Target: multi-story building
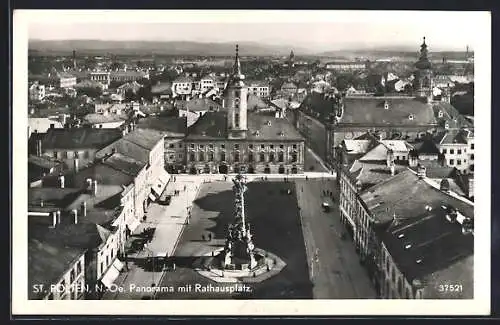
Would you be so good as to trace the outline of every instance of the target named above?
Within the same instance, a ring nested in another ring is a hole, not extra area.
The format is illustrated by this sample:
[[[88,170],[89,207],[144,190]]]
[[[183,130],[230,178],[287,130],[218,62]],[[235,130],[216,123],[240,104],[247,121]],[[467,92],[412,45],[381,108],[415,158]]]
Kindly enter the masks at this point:
[[[426,180],[424,168],[417,171],[406,170],[360,194],[356,210],[358,218],[359,234],[362,243],[361,250],[367,256],[367,262],[374,264],[372,275],[381,298],[418,299],[459,298],[472,299],[474,290],[473,272],[473,230],[474,208],[472,202],[442,190],[439,185]],[[442,287],[446,282],[458,285],[453,292]],[[401,195],[401,193],[413,193],[410,195]]]
[[[125,113],[119,114],[112,114],[105,112],[101,114],[97,113],[91,113],[84,116],[82,120],[82,126],[87,125],[93,128],[110,129],[114,129],[119,128],[124,125],[128,121],[128,117]]]
[[[109,77],[110,81],[117,82],[128,82],[139,81],[143,79],[149,79],[149,73],[145,71],[131,70],[121,70],[119,71],[113,71],[109,72]]]
[[[28,246],[28,280],[29,290],[28,299],[39,300],[78,300],[84,298],[85,280],[85,257],[86,249],[78,248],[64,247],[60,245],[49,243],[35,239],[29,239]]]
[[[39,84],[38,82],[34,82],[29,88],[29,99],[34,101],[38,101],[42,100],[45,96],[45,85]]]
[[[268,98],[270,95],[270,87],[268,83],[264,82],[261,82],[256,81],[252,82],[249,82],[248,85],[249,93],[258,96],[262,98]]]
[[[107,89],[111,81],[110,74],[110,72],[104,71],[92,71],[89,76],[91,81],[97,82],[101,84],[105,90],[106,89]]]
[[[96,289],[102,285],[109,288],[116,279],[123,266],[122,262],[118,259],[119,252],[123,252],[125,239],[123,230],[124,210],[121,204],[120,198],[125,189],[121,186],[109,186],[103,185],[92,179],[85,182],[84,186],[67,188],[74,185],[71,174],[58,176],[59,188],[47,187],[34,189],[30,189],[28,195],[29,199],[28,212],[29,221],[28,238],[37,240],[59,246],[86,250],[85,257],[85,282],[91,290],[84,290],[85,298],[96,299],[104,292],[104,288]],[[72,181],[67,185],[65,177]]]
[[[216,86],[216,82],[213,77],[206,75],[208,76],[201,77],[199,81],[199,89],[201,93],[204,93],[209,90],[215,87]]]
[[[191,95],[193,88],[193,81],[190,77],[186,77],[182,76],[173,81],[172,84],[172,91],[175,97],[180,95],[183,96]]]
[[[247,101],[248,89],[244,81],[244,76],[241,72],[241,67],[237,48],[234,71],[223,95],[223,109],[218,112],[207,112],[196,121],[189,129],[185,140],[186,154],[186,164],[190,173],[213,173],[244,172],[253,173],[257,172],[270,173],[303,173],[304,155],[304,139],[283,116],[276,117],[275,115],[251,113],[247,112]]]
[[[43,155],[51,157],[64,163],[67,169],[77,169],[92,161],[95,158],[96,152],[122,137],[123,131],[119,129],[89,128],[54,128],[48,129],[41,143],[41,151]],[[31,153],[36,155],[36,152]]]
[[[74,87],[77,83],[77,78],[73,75],[68,73],[62,72],[57,75],[58,87],[63,88],[69,88]]]
[[[136,190],[135,201],[136,215],[141,216],[147,209],[149,203],[156,200],[161,194],[169,180],[170,176],[165,170],[164,153],[164,135],[156,130],[135,128],[133,131],[99,151],[96,155],[97,158],[103,158],[118,153],[126,157],[121,159],[131,159],[145,165],[144,172],[140,172],[135,178],[135,192]]]
[[[332,70],[344,72],[350,71],[363,70],[367,69],[367,65],[366,62],[330,62],[326,63],[325,68],[328,70]]]
[[[185,150],[184,141],[187,131],[187,117],[147,117],[139,120],[137,124],[137,128],[152,129],[161,132],[164,136],[164,155],[165,167],[169,173],[177,173],[185,171]]]
[[[451,129],[438,133],[435,138],[436,143],[439,151],[444,155],[447,166],[454,167],[464,173],[474,173],[474,135],[472,130],[466,128],[464,129]]]

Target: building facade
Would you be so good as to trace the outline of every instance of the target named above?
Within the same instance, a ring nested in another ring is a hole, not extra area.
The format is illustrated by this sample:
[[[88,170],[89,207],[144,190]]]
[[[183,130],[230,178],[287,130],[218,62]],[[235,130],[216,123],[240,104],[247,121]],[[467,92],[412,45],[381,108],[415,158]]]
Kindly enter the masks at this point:
[[[38,101],[42,100],[45,96],[45,85],[42,85],[37,82],[36,82],[32,84],[29,89],[29,99],[34,101]]]

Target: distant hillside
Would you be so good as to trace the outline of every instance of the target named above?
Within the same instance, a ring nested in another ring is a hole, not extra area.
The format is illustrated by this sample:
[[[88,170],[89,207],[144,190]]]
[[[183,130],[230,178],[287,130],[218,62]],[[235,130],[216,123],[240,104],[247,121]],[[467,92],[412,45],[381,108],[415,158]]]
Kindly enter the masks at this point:
[[[390,57],[409,57],[416,58],[418,54],[418,49],[407,47],[395,47],[391,48],[386,48],[361,49],[328,51],[319,53],[318,56],[335,58],[346,57],[369,57],[373,58]],[[466,52],[464,51],[433,51],[430,49],[429,55],[431,59],[441,59],[444,57],[450,60],[455,59],[459,59],[461,60],[465,58]],[[469,55],[473,55],[473,53],[469,51]]]
[[[29,40],[29,50],[31,55],[69,55],[74,49],[80,54],[101,54],[105,53],[120,54],[142,54],[187,55],[220,56],[230,56],[234,55],[235,47],[235,43],[210,43],[183,41],[170,41],[166,42],[156,41],[113,41],[91,40],[66,40],[62,41],[34,40]],[[259,56],[278,56],[289,55],[291,47],[282,46],[264,45],[251,42],[243,42],[239,44],[240,46],[240,54],[244,56],[246,55]],[[307,50],[294,48],[294,52],[308,54]]]

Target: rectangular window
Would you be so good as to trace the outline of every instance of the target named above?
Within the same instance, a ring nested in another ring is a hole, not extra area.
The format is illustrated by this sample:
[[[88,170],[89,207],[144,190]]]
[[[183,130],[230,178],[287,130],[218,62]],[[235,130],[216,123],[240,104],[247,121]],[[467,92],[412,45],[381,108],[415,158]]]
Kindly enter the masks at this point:
[[[54,151],[53,154],[53,156],[56,160],[57,158],[57,151]]]
[[[100,273],[102,274],[104,271],[104,262],[101,262],[100,265]]]
[[[442,153],[445,154],[447,153],[447,149],[442,149]]]
[[[237,127],[238,129],[239,125],[239,113],[235,113],[235,127]],[[235,108],[237,108],[240,106],[237,104],[235,104]]]
[[[293,144],[292,148],[295,149],[297,149],[297,144]]]
[[[109,264],[109,256],[106,256],[106,266],[110,265]]]
[[[204,147],[203,143],[202,145],[201,143],[199,146],[200,149],[203,149]]]
[[[461,149],[457,149],[457,154],[460,154],[458,155],[462,154],[462,150]]]
[[[264,153],[260,153],[259,157],[259,161],[261,162],[265,162],[265,157]]]
[[[460,159],[457,160],[457,165],[461,165],[461,163],[462,163]]]
[[[450,154],[454,154],[454,149],[450,149]]]
[[[221,144],[221,149],[225,149],[225,144]]]
[[[297,153],[292,153],[292,162],[297,162]]]
[[[179,159],[182,159],[183,155],[181,154],[178,155]]]
[[[237,162],[239,162],[240,158],[240,157],[239,153],[235,153],[234,157],[234,161]]]
[[[213,161],[214,160],[214,156],[213,152],[209,152],[208,155],[208,159],[209,161]]]
[[[240,148],[239,144],[234,144],[234,148],[235,150],[239,150]]]
[[[472,144],[470,146],[473,151],[474,149],[474,143],[470,143]]]
[[[174,144],[172,142],[170,145],[169,143],[169,148],[174,148]]]
[[[270,162],[274,162],[275,159],[274,154],[272,151],[269,156],[269,160]]]
[[[73,268],[70,273],[70,283],[73,283],[75,279],[75,271]]]
[[[396,160],[400,160],[400,156],[396,156]]]
[[[253,153],[249,153],[248,156],[248,160],[249,162],[253,162],[254,158],[253,160]]]
[[[274,145],[272,143],[270,146],[270,149],[274,149]]]
[[[254,145],[253,147],[253,144],[249,144],[249,149],[253,149]]]
[[[79,158],[79,153],[80,152],[76,151],[74,153],[74,158]]]
[[[282,145],[281,143],[279,146],[280,149],[283,149],[284,147],[283,143]]]
[[[474,160],[474,154],[471,154],[470,159],[473,160]]]
[[[68,152],[66,151],[63,152],[63,157],[64,159],[68,159]]]
[[[199,155],[199,161],[204,161],[205,160],[204,153],[205,152],[200,152]]]
[[[451,166],[454,165],[454,159],[450,159],[449,161],[449,165]]]
[[[223,151],[221,154],[221,161],[225,161],[226,159],[225,153]]]
[[[265,145],[263,144],[261,144],[261,149],[264,149],[265,147]]]
[[[190,153],[189,158],[190,161],[195,161],[195,154],[194,153]]]
[[[213,149],[214,147],[214,145],[213,144],[209,144],[209,149]]]
[[[77,263],[77,268],[76,270],[78,276],[82,271],[82,263],[81,261]]]
[[[195,144],[193,143],[191,143],[190,146],[191,149],[194,149],[195,148]]]
[[[278,160],[279,162],[283,162],[284,160],[284,156],[283,152],[279,152],[278,156]]]

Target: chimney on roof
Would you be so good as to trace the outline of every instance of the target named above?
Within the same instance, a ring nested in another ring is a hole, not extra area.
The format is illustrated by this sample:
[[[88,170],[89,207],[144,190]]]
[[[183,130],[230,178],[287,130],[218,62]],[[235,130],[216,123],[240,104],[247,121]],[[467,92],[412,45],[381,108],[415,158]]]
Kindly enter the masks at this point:
[[[79,168],[79,160],[80,159],[76,158],[74,160],[74,171],[77,172],[78,172]]]
[[[50,129],[54,129],[55,128],[55,124],[53,123],[50,124]]]
[[[389,109],[389,104],[387,100],[385,101],[384,102],[384,109],[387,110]]]
[[[78,224],[78,211],[79,210],[76,209],[72,210],[72,214],[74,219],[74,224]]]
[[[86,217],[87,213],[87,204],[84,200],[81,204],[81,215],[84,217]]]
[[[57,221],[57,215],[56,211],[54,211],[50,214],[52,214],[52,224],[51,228],[55,228],[56,227],[58,222]]]
[[[93,191],[93,195],[96,196],[97,194],[97,187],[98,183],[97,180],[94,180],[93,183],[93,189],[92,187]]]
[[[422,165],[419,164],[417,167],[417,175],[419,179],[424,179],[426,176],[426,167]]]
[[[64,175],[60,175],[58,178],[58,180],[60,188],[64,188],[65,186],[65,179]]]

